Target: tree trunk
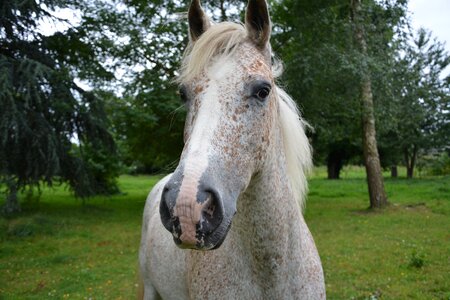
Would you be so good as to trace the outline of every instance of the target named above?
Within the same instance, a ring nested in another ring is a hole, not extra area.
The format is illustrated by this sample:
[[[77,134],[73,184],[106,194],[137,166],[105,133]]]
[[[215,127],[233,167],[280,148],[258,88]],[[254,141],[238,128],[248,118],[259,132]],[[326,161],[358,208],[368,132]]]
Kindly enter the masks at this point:
[[[407,167],[407,177],[408,179],[412,179],[413,177],[413,167]]]
[[[414,172],[415,163],[418,149],[416,145],[413,145],[412,152],[413,153],[409,153],[408,148],[405,148],[404,152],[406,169],[407,169],[407,178],[409,179],[413,178]]]
[[[361,9],[361,0],[351,0],[352,6],[352,19],[354,27],[354,37],[362,55],[363,59],[363,72],[361,80],[361,99],[363,131],[363,149],[368,185],[370,200],[370,208],[382,208],[388,204],[387,197],[385,192],[376,138],[375,120],[374,113],[373,97],[371,89],[371,83],[369,67],[367,65],[367,46],[364,34],[364,28],[361,19],[360,11]]]
[[[328,179],[340,179],[340,173],[343,164],[340,156],[333,153],[330,153],[327,160],[327,171]]]
[[[17,197],[17,186],[15,182],[11,181],[9,182],[8,183],[8,194],[6,198],[6,201],[2,209],[2,213],[5,215],[10,215],[21,211],[19,203]]]
[[[391,168],[391,177],[393,178],[397,178],[398,176],[398,170],[397,165],[392,165]]]
[[[327,171],[328,179],[340,179],[340,169],[338,165],[336,163],[332,162],[332,163],[327,164]]]
[[[227,21],[226,9],[224,3],[226,1],[222,0],[220,2],[221,19],[221,22],[223,22]]]

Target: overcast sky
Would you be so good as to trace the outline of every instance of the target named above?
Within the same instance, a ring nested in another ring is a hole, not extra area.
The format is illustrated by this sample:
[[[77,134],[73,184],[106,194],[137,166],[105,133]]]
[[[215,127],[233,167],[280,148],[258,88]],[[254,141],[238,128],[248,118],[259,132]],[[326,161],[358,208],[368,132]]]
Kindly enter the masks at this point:
[[[437,37],[440,42],[445,42],[447,51],[450,52],[450,0],[409,0],[409,9],[412,14],[411,18],[413,27],[416,29],[423,27],[432,31],[433,36]]]
[[[450,53],[450,0],[409,0],[409,9],[412,13],[411,18],[413,27],[417,30],[418,28],[423,27],[432,31],[433,36],[437,38],[441,42],[445,42],[445,46],[448,53]],[[448,67],[441,73],[442,78],[450,74],[450,67]]]

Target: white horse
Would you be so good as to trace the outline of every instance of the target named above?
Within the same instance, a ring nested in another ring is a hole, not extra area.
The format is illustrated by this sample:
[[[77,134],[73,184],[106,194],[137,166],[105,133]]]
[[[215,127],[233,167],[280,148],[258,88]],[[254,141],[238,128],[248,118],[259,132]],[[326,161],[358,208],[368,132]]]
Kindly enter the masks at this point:
[[[300,118],[294,101],[275,84],[276,72],[271,62],[271,50],[269,42],[271,27],[266,0],[249,0],[245,25],[226,23],[212,24],[201,9],[199,0],[193,0],[188,15],[190,30],[190,42],[185,54],[179,78],[181,98],[188,110],[184,135],[185,144],[177,169],[158,183],[151,192],[145,205],[140,252],[140,268],[143,284],[143,299],[325,299],[325,289],[322,267],[313,239],[302,215],[301,209],[307,188],[305,174],[311,165],[311,150],[304,130],[305,124]]]

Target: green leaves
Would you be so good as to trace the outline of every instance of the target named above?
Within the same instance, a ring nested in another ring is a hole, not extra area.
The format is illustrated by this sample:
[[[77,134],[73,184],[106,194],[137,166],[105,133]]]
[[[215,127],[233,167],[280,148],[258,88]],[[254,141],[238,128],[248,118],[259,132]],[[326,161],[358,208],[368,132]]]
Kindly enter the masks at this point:
[[[62,180],[70,183],[78,196],[86,196],[116,189],[115,184],[110,178],[116,176],[113,166],[104,165],[110,171],[94,172],[101,160],[106,161],[105,156],[111,157],[115,152],[114,142],[107,128],[108,124],[102,103],[94,93],[85,91],[74,83],[75,77],[101,80],[111,78],[111,74],[102,67],[96,54],[94,45],[85,40],[81,32],[74,28],[47,37],[40,34],[36,27],[42,16],[51,17],[47,10],[57,6],[68,5],[68,2],[60,2],[47,1],[41,2],[8,0],[2,4],[4,9],[0,11],[0,31],[5,33],[0,40],[0,181],[12,183],[7,185],[16,189],[21,187],[38,185],[43,182],[51,184],[56,176]],[[76,143],[80,153],[76,154],[72,152],[73,143]],[[82,183],[81,179],[90,179]]]
[[[402,45],[402,55],[396,58],[393,81],[393,92],[395,96],[392,105],[393,120],[392,125],[395,135],[385,139],[397,145],[394,145],[402,151],[406,151],[414,147],[423,151],[434,150],[440,151],[448,146],[448,108],[450,104],[450,96],[448,84],[441,78],[443,70],[449,63],[450,55],[446,53],[442,44],[431,38],[431,33],[424,30],[419,30],[413,39],[413,43],[406,43]]]
[[[434,148],[441,141],[444,132],[449,133],[449,79],[440,79],[443,68],[449,64],[449,59],[442,46],[425,34],[418,36],[417,45],[422,45],[422,50],[408,50],[410,37],[406,6],[406,1],[367,1],[363,2],[358,20],[364,28],[368,56],[361,56],[352,37],[352,24],[350,20],[350,0],[323,0],[319,1],[301,0],[285,0],[272,2],[272,17],[274,24],[273,48],[286,65],[283,81],[302,109],[304,116],[315,129],[312,136],[316,162],[320,163],[336,155],[332,152],[347,153],[340,158],[348,159],[361,153],[358,149],[361,131],[360,108],[358,101],[359,91],[359,83],[366,69],[370,70],[374,97],[377,131],[380,149],[386,165],[393,162],[397,163],[403,158],[402,144],[410,144],[414,141]],[[348,149],[344,152],[341,145],[348,145]],[[433,132],[432,136],[425,132]]]

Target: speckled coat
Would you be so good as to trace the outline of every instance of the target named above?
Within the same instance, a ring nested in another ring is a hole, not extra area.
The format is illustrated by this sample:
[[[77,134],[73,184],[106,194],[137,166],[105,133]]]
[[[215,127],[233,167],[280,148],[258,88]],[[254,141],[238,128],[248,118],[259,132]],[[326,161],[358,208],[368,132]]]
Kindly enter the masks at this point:
[[[225,24],[209,26],[197,0],[193,0],[189,15],[202,18],[203,22],[193,22],[190,18],[191,40],[198,39],[198,43],[212,43],[215,35],[235,29],[242,30],[241,37],[230,49],[214,54],[202,70],[185,77],[182,83],[188,98],[186,105],[188,112],[185,129],[185,145],[177,170],[163,179],[154,187],[147,200],[144,213],[140,254],[140,269],[144,285],[144,299],[325,299],[325,291],[322,267],[313,239],[305,222],[292,183],[288,177],[289,164],[293,162],[285,152],[286,128],[280,127],[283,103],[277,92],[272,71],[268,41],[270,34],[267,24],[257,24],[251,20],[269,20],[265,1],[249,1],[246,25],[245,29]],[[202,207],[196,199],[198,191],[206,176],[223,197],[224,219],[216,231],[225,237],[221,246],[214,250],[202,241],[197,240],[196,229],[201,219]],[[173,185],[177,185],[176,203],[170,212],[180,220],[180,237],[176,232],[169,233],[161,222],[160,207],[163,192]],[[208,251],[203,251],[177,248],[174,238],[186,243]],[[257,94],[261,82],[271,87],[270,93],[266,98]],[[309,150],[303,131],[301,144]],[[311,159],[308,151],[306,160]],[[300,127],[292,130],[304,130]]]

